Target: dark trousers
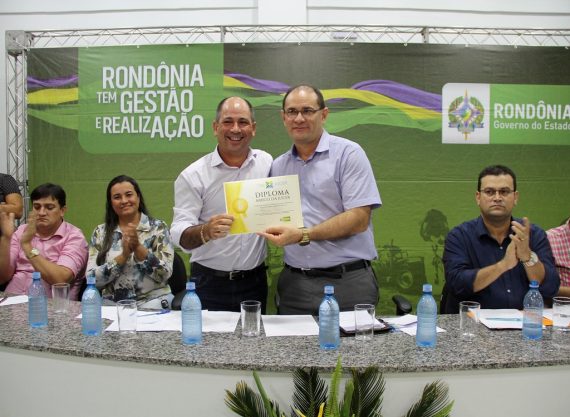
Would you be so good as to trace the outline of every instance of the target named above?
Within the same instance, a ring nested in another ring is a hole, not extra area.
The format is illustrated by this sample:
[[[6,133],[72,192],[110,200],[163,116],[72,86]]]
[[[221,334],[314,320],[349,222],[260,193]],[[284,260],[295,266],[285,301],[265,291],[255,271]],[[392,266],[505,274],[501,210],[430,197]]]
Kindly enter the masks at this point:
[[[212,273],[212,271],[196,263],[191,263],[191,280],[196,281],[196,291],[201,301],[202,309],[206,309],[212,311],[227,311],[240,312],[240,302],[246,300],[254,300],[261,301],[262,314],[265,314],[266,310],[268,289],[267,281],[266,268],[261,267],[244,274],[237,279],[231,279],[229,277],[223,277],[224,273]]]

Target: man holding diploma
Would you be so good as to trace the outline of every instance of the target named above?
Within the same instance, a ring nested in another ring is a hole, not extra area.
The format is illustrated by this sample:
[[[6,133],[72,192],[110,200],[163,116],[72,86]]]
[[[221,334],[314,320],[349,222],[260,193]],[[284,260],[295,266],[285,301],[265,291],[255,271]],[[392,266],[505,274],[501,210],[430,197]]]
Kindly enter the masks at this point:
[[[333,285],[341,310],[353,310],[356,303],[367,303],[376,304],[378,299],[378,285],[369,261],[377,257],[371,221],[371,211],[382,204],[371,166],[363,149],[356,143],[340,137],[331,135],[322,128],[329,113],[322,94],[317,88],[307,85],[300,85],[290,89],[284,96],[282,108],[282,118],[286,129],[293,142],[292,148],[274,161],[271,171],[272,176],[298,174],[301,191],[301,205],[305,227],[300,229],[290,226],[272,226],[259,234],[278,246],[283,246],[285,265],[278,280],[279,314],[317,314],[325,283]]]
[[[228,235],[235,217],[226,214],[223,184],[225,182],[267,177],[273,158],[266,152],[250,148],[250,143],[255,135],[256,127],[253,108],[248,101],[239,97],[229,97],[219,103],[213,125],[213,130],[218,142],[216,149],[190,165],[181,173],[175,182],[175,198],[174,215],[171,231],[173,241],[191,255],[191,278],[196,281],[196,289],[204,309],[240,312],[240,302],[247,299],[262,301],[262,312],[266,312],[267,280],[265,263],[266,248],[264,239],[254,234]]]

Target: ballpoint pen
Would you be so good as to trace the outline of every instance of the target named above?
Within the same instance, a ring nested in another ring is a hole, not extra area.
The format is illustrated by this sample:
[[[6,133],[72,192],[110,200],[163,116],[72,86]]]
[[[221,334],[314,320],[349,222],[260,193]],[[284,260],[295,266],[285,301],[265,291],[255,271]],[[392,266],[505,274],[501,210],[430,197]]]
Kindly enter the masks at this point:
[[[517,318],[499,317],[492,317],[490,318],[482,318],[482,319],[498,321],[511,321],[518,322],[523,320],[521,318]]]
[[[172,310],[164,309],[157,312],[153,312],[145,314],[139,314],[138,317],[142,317],[156,315],[166,314],[170,312]]]

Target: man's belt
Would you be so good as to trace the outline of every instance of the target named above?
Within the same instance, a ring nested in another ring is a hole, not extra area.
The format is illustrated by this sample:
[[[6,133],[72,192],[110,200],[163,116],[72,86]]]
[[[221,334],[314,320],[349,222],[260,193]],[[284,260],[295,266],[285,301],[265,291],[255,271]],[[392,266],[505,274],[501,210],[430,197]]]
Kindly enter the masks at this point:
[[[314,277],[318,277],[341,278],[343,273],[357,270],[366,268],[371,265],[370,261],[366,260],[358,260],[326,268],[296,268],[286,264],[284,266],[293,272],[302,274],[307,276]]]
[[[191,271],[194,273],[198,272],[199,273],[217,278],[232,280],[238,280],[245,279],[267,269],[264,263],[261,264],[255,268],[250,270],[244,270],[222,271],[213,269],[202,265],[194,261],[191,265]]]

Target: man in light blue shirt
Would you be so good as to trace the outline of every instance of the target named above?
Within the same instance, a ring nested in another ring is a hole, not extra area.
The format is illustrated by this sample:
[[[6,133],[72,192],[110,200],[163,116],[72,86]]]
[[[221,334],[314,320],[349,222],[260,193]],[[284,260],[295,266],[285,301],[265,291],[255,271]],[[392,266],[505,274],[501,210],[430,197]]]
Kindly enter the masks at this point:
[[[298,174],[300,183],[302,212],[305,227],[300,229],[288,226],[274,226],[259,234],[273,243],[284,248],[285,266],[279,277],[278,288],[278,308],[280,314],[318,314],[318,307],[322,298],[324,285],[334,285],[336,297],[342,310],[352,310],[357,303],[367,303],[376,304],[378,300],[378,285],[369,262],[377,257],[371,221],[371,210],[380,207],[381,200],[370,163],[363,149],[357,143],[330,134],[323,129],[329,110],[325,105],[323,95],[317,88],[307,85],[300,85],[290,89],[284,96],[282,114],[284,124],[293,142],[292,148],[273,162],[270,175],[275,176]]]

